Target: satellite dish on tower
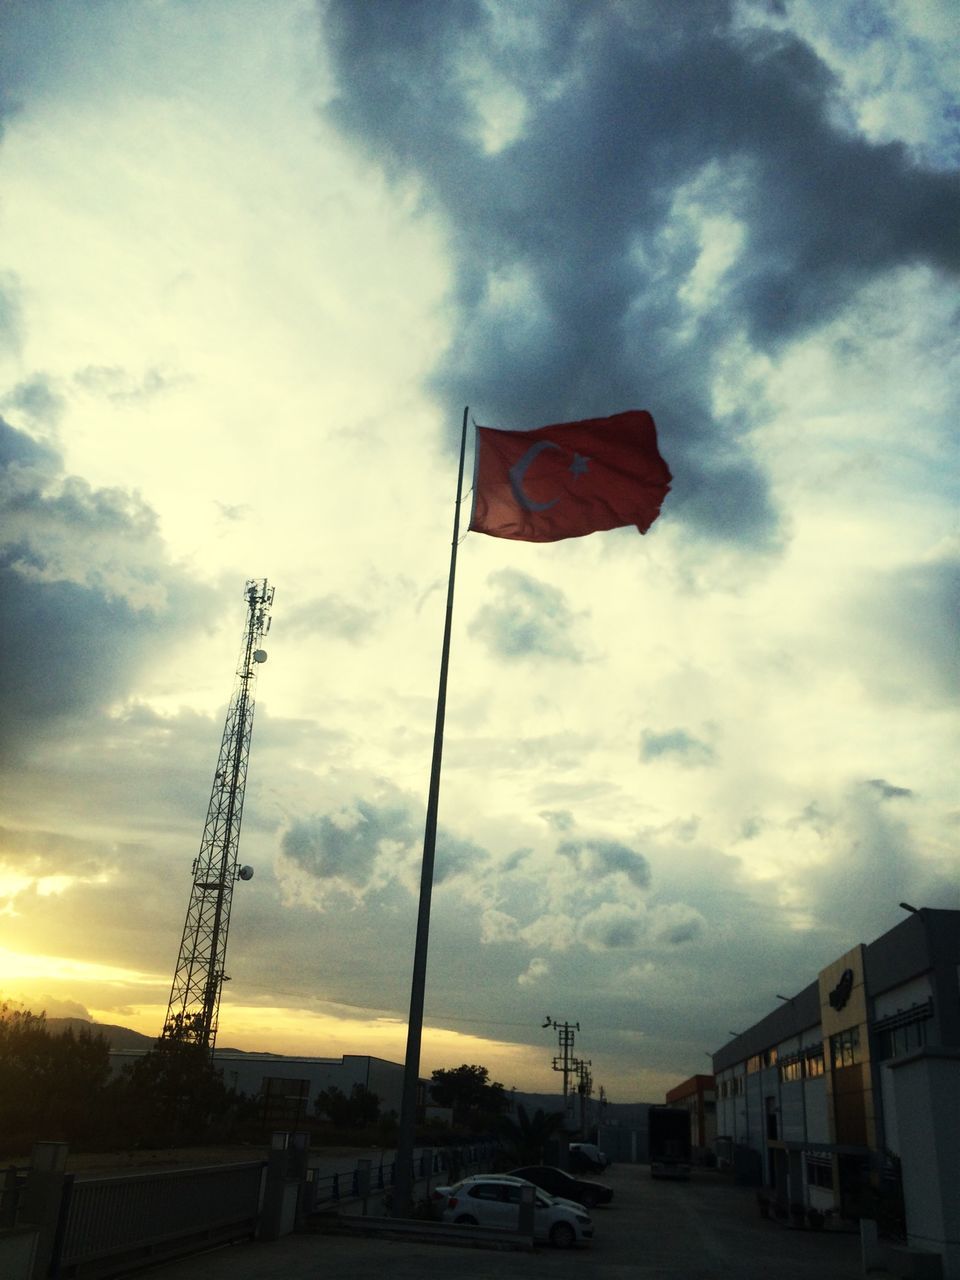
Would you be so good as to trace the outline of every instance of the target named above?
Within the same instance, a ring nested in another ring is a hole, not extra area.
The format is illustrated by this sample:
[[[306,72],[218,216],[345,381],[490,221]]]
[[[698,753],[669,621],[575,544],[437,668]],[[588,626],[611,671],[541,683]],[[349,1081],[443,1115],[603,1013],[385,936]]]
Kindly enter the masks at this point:
[[[268,656],[266,651],[262,649],[259,649],[254,652],[252,656],[255,663],[262,663],[266,661]]]
[[[254,874],[254,870],[252,866],[248,865],[244,865],[239,868],[238,874],[238,878],[243,881],[248,881],[252,879]]]

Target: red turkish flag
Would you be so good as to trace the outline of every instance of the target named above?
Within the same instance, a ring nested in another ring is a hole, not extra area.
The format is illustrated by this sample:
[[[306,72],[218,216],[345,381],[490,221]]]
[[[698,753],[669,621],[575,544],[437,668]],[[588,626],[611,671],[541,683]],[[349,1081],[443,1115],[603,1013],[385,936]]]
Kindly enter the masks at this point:
[[[671,483],[672,475],[658,450],[655,424],[649,412],[632,410],[609,417],[543,427],[529,431],[507,431],[478,426],[471,530],[497,537],[535,542],[549,542],[633,524],[644,534],[656,519]]]

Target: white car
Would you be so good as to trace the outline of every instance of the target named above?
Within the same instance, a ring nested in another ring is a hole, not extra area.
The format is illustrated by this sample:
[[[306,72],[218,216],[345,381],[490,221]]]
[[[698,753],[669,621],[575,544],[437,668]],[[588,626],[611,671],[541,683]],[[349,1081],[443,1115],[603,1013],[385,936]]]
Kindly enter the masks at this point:
[[[593,1222],[584,1207],[573,1202],[552,1197],[525,1180],[507,1175],[471,1175],[454,1184],[435,1188],[432,1199],[442,1203],[441,1215],[444,1222],[517,1230],[521,1192],[523,1186],[532,1186],[534,1191],[534,1239],[561,1248],[570,1248],[593,1237]]]

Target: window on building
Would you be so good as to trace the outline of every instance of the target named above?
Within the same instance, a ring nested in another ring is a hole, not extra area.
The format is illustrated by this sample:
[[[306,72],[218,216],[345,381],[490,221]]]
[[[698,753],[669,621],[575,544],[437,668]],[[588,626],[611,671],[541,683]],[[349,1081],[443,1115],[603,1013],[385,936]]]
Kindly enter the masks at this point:
[[[764,1051],[761,1056],[764,1067],[772,1067],[778,1064],[778,1052],[776,1048],[771,1048]]]
[[[923,1046],[926,1042],[926,1022],[919,1022],[885,1030],[878,1032],[877,1041],[878,1059],[883,1060],[898,1057]]]
[[[822,1045],[807,1050],[806,1054],[804,1075],[809,1078],[819,1077],[823,1075],[825,1070],[824,1054]]]
[[[929,1000],[922,1004],[899,1011],[880,1020],[874,1027],[878,1059],[884,1060],[901,1056],[927,1044],[927,1031],[929,1019],[933,1017],[933,1001]]]
[[[860,1061],[860,1044],[859,1027],[852,1027],[830,1037],[831,1059],[832,1069],[836,1070],[853,1065]]]
[[[749,1057],[746,1062],[746,1070],[747,1074],[753,1074],[757,1072],[761,1069],[761,1055],[757,1054]]]
[[[832,1188],[833,1184],[832,1162],[829,1157],[810,1155],[806,1161],[807,1182],[809,1186]]]
[[[781,1059],[778,1066],[779,1079],[783,1082],[791,1082],[803,1079],[803,1059],[798,1055],[787,1059]]]

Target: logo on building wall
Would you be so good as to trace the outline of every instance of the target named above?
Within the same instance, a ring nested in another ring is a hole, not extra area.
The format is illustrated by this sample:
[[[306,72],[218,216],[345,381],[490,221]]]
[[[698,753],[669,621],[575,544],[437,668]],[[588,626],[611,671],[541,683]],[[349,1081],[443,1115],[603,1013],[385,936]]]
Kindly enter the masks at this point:
[[[854,974],[852,968],[847,968],[843,972],[838,983],[829,994],[828,998],[830,1006],[836,1011],[840,1011],[848,1002],[853,988],[854,980]]]

